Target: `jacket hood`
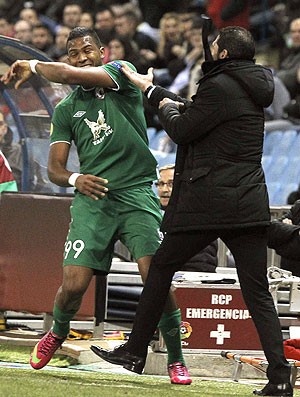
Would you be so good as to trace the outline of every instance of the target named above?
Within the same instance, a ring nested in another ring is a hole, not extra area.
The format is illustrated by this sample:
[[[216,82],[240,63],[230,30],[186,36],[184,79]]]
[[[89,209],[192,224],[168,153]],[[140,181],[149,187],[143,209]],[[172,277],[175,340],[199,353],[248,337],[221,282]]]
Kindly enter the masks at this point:
[[[273,75],[271,70],[261,65],[255,64],[255,61],[227,59],[225,60],[221,60],[210,62],[204,62],[202,66],[204,74],[203,80],[210,76],[221,73],[227,74],[240,84],[257,105],[264,107],[268,107],[272,103],[274,94],[274,82]]]

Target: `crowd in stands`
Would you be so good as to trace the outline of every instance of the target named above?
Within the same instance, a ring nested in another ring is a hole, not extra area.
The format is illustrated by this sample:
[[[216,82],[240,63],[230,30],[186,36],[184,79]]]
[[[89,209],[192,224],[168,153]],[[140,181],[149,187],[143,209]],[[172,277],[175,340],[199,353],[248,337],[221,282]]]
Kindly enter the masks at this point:
[[[117,59],[125,59],[133,63],[139,72],[145,73],[150,66],[154,67],[155,82],[186,98],[191,98],[196,91],[198,81],[201,76],[201,65],[204,59],[201,36],[202,22],[200,15],[204,13],[210,16],[213,22],[212,39],[223,26],[234,25],[245,27],[251,31],[257,43],[257,61],[263,63],[274,71],[275,83],[275,94],[273,103],[266,111],[266,121],[288,119],[294,124],[300,124],[300,0],[281,1],[273,0],[266,2],[255,0],[173,0],[172,2],[164,0],[116,0],[76,1],[58,0],[54,2],[47,0],[34,0],[32,1],[14,1],[14,8],[7,2],[0,2],[0,34],[15,38],[42,51],[55,61],[67,62],[66,43],[69,32],[76,26],[85,26],[96,30],[105,48],[105,63]],[[153,127],[158,133],[162,129],[155,112],[145,101],[145,114],[148,127]],[[158,149],[168,152],[174,152],[176,147],[165,134]]]
[[[16,38],[41,50],[54,60],[66,61],[65,41],[69,31],[76,26],[83,26],[95,29],[107,49],[106,62],[115,57],[115,43],[110,43],[116,38],[127,59],[132,60],[139,71],[145,72],[150,65],[155,67],[158,82],[190,97],[196,89],[195,81],[199,78],[201,63],[203,59],[201,43],[201,14],[206,13],[212,18],[215,32],[224,26],[237,25],[250,29],[258,43],[268,43],[268,50],[277,52],[273,64],[269,65],[281,71],[278,75],[285,85],[289,84],[281,73],[291,67],[290,56],[286,54],[287,50],[296,52],[295,47],[299,46],[297,30],[299,23],[295,23],[290,27],[292,20],[298,17],[300,1],[279,1],[273,0],[266,2],[252,0],[175,0],[171,2],[163,0],[157,1],[129,0],[101,0],[84,2],[63,0],[52,2],[46,0],[16,1],[13,8],[6,2],[0,2],[0,34]],[[287,86],[292,99],[297,95],[297,82],[290,80],[294,87]]]

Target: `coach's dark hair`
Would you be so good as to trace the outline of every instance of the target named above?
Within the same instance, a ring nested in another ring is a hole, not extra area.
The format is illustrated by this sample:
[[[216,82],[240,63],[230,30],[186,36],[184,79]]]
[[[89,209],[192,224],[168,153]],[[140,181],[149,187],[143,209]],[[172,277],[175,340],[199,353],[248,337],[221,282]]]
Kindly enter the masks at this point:
[[[219,52],[225,49],[228,51],[228,57],[234,59],[238,59],[253,60],[255,53],[255,42],[253,37],[251,33],[247,30],[241,27],[235,26],[229,26],[220,30],[219,34],[219,38],[217,42],[219,48]]]
[[[96,32],[92,29],[84,27],[75,27],[69,34],[66,45],[68,47],[69,40],[70,41],[76,39],[76,38],[88,36],[92,37],[94,41],[100,49],[101,46],[102,48],[102,44],[100,39]]]

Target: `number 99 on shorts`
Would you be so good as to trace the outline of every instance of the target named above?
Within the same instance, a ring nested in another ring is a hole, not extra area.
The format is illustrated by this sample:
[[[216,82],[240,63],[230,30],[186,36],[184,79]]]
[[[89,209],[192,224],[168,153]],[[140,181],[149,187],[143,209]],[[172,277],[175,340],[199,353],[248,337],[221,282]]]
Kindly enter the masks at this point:
[[[70,252],[72,250],[74,259],[78,258],[85,246],[85,245],[84,241],[80,240],[76,240],[73,242],[69,240],[65,243],[64,258],[65,259],[66,259],[71,255]]]

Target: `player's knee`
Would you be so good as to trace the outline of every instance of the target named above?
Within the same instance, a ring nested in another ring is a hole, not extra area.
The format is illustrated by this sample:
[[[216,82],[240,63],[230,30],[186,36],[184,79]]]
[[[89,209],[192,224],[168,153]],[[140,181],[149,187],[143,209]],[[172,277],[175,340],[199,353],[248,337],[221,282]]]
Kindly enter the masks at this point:
[[[63,293],[68,296],[72,299],[77,300],[75,299],[80,299],[84,294],[87,288],[86,284],[78,283],[65,283],[63,286]]]

